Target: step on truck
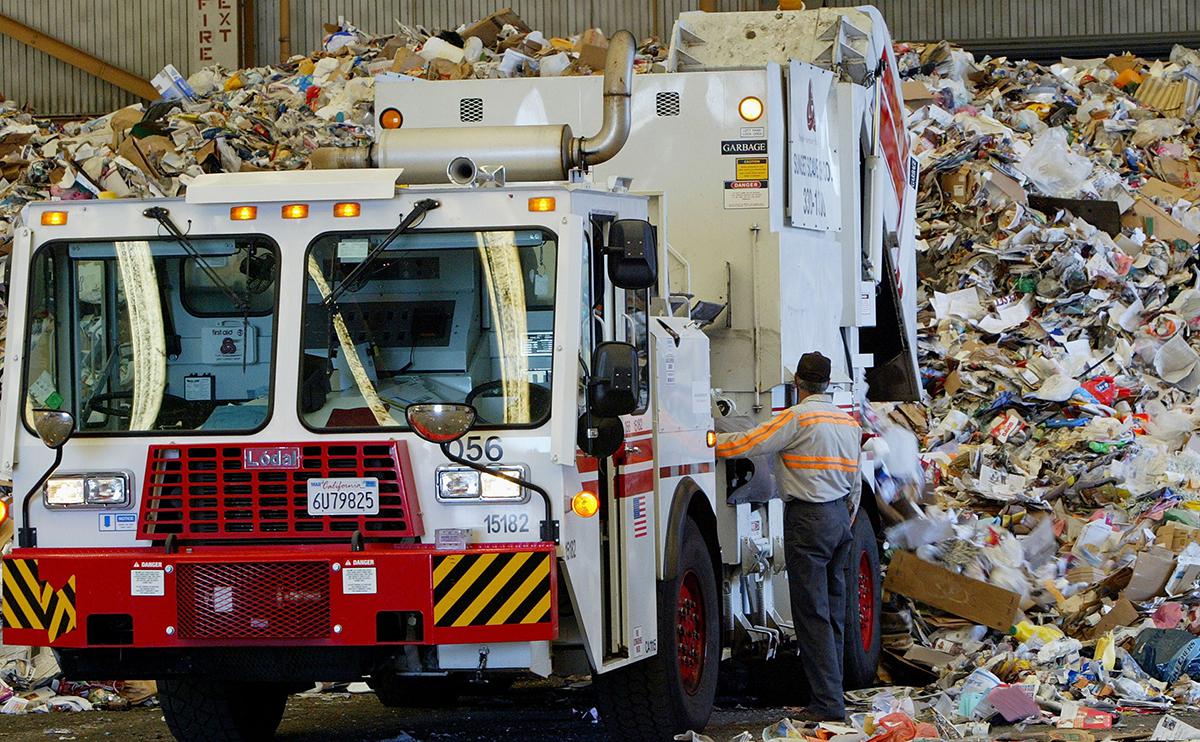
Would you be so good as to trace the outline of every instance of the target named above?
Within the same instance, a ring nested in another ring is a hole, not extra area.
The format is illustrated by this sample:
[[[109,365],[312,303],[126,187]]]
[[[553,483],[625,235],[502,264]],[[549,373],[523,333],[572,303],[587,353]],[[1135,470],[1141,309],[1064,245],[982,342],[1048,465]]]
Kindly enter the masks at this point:
[[[768,461],[715,460],[715,431],[761,422],[793,400],[790,369],[804,350],[833,358],[836,401],[855,413],[868,401],[916,396],[913,164],[888,29],[873,8],[771,13],[682,14],[674,27],[666,73],[633,76],[634,38],[614,34],[603,77],[442,82],[376,81],[378,137],[370,147],[318,151],[312,171],[200,175],[180,199],[33,203],[25,208],[12,253],[0,464],[13,475],[16,544],[3,560],[4,642],[53,648],[69,678],[154,678],[168,727],[178,740],[258,740],[274,733],[289,695],[316,681],[367,681],[385,704],[449,703],[461,692],[496,692],[517,676],[592,674],[603,721],[615,740],[659,740],[708,722],[720,669],[787,655],[794,638],[782,552],[782,511]],[[871,682],[879,652],[880,589],[874,501],[867,493],[857,513],[845,652],[847,686]]]

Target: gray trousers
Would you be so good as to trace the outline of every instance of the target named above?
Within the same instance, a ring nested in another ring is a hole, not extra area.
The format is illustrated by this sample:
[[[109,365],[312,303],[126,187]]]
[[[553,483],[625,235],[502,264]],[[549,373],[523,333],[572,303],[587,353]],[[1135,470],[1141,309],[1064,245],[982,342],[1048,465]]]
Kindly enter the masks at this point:
[[[844,626],[846,611],[846,574],[852,542],[851,523],[845,497],[832,502],[818,503],[789,500],[785,508],[785,551],[793,619],[798,641],[798,652],[813,695],[807,708],[832,720],[844,718],[843,679]]]

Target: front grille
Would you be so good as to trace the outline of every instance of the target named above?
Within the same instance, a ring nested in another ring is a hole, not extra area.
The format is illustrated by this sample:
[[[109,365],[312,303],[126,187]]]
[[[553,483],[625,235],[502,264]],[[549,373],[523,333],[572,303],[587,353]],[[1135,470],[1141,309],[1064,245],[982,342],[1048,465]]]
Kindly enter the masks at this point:
[[[460,109],[459,113],[460,121],[470,123],[483,121],[484,109],[484,103],[482,98],[460,98]]]
[[[424,534],[405,442],[355,442],[339,441],[315,444],[153,445],[148,451],[139,522],[139,538],[162,541],[172,535],[183,541],[232,540],[348,540],[356,530],[368,537],[410,537]],[[315,478],[377,478],[380,486],[380,506],[378,515],[310,516],[307,512],[307,480]],[[282,464],[247,469],[244,460],[246,449],[287,451]]]
[[[327,637],[330,632],[330,607],[329,566],[323,562],[284,562],[280,563],[180,564],[178,568],[177,597],[178,633],[182,639],[307,639]]]

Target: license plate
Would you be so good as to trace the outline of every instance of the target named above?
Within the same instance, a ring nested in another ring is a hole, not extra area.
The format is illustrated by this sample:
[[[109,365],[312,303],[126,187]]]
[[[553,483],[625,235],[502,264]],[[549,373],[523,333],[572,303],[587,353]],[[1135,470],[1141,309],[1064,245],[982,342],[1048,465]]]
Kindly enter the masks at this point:
[[[307,483],[307,511],[310,516],[343,515],[377,515],[379,511],[379,484],[376,478],[356,479],[338,478],[336,479],[309,479]]]

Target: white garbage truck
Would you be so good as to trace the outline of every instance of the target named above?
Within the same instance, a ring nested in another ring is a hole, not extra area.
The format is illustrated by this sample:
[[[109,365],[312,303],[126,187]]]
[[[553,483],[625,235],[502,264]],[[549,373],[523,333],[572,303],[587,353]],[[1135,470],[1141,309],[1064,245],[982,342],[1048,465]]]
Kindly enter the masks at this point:
[[[372,146],[316,152],[313,171],[198,176],[181,199],[34,203],[25,208],[12,251],[0,462],[13,473],[16,544],[3,561],[5,643],[52,647],[70,678],[155,678],[166,721],[177,740],[258,740],[272,735],[290,694],[317,680],[367,680],[385,704],[445,701],[466,688],[489,690],[521,674],[591,674],[612,739],[656,740],[706,725],[724,662],[783,655],[794,637],[782,553],[782,510],[767,461],[715,460],[715,430],[764,420],[791,400],[791,369],[803,351],[818,349],[833,360],[836,400],[853,413],[869,400],[915,398],[914,166],[888,30],[875,9],[681,15],[675,26],[666,73],[633,76],[634,38],[622,31],[611,38],[604,76],[447,82],[377,81],[378,136]],[[879,653],[880,584],[871,495],[857,513],[846,645],[847,685],[870,682]]]

